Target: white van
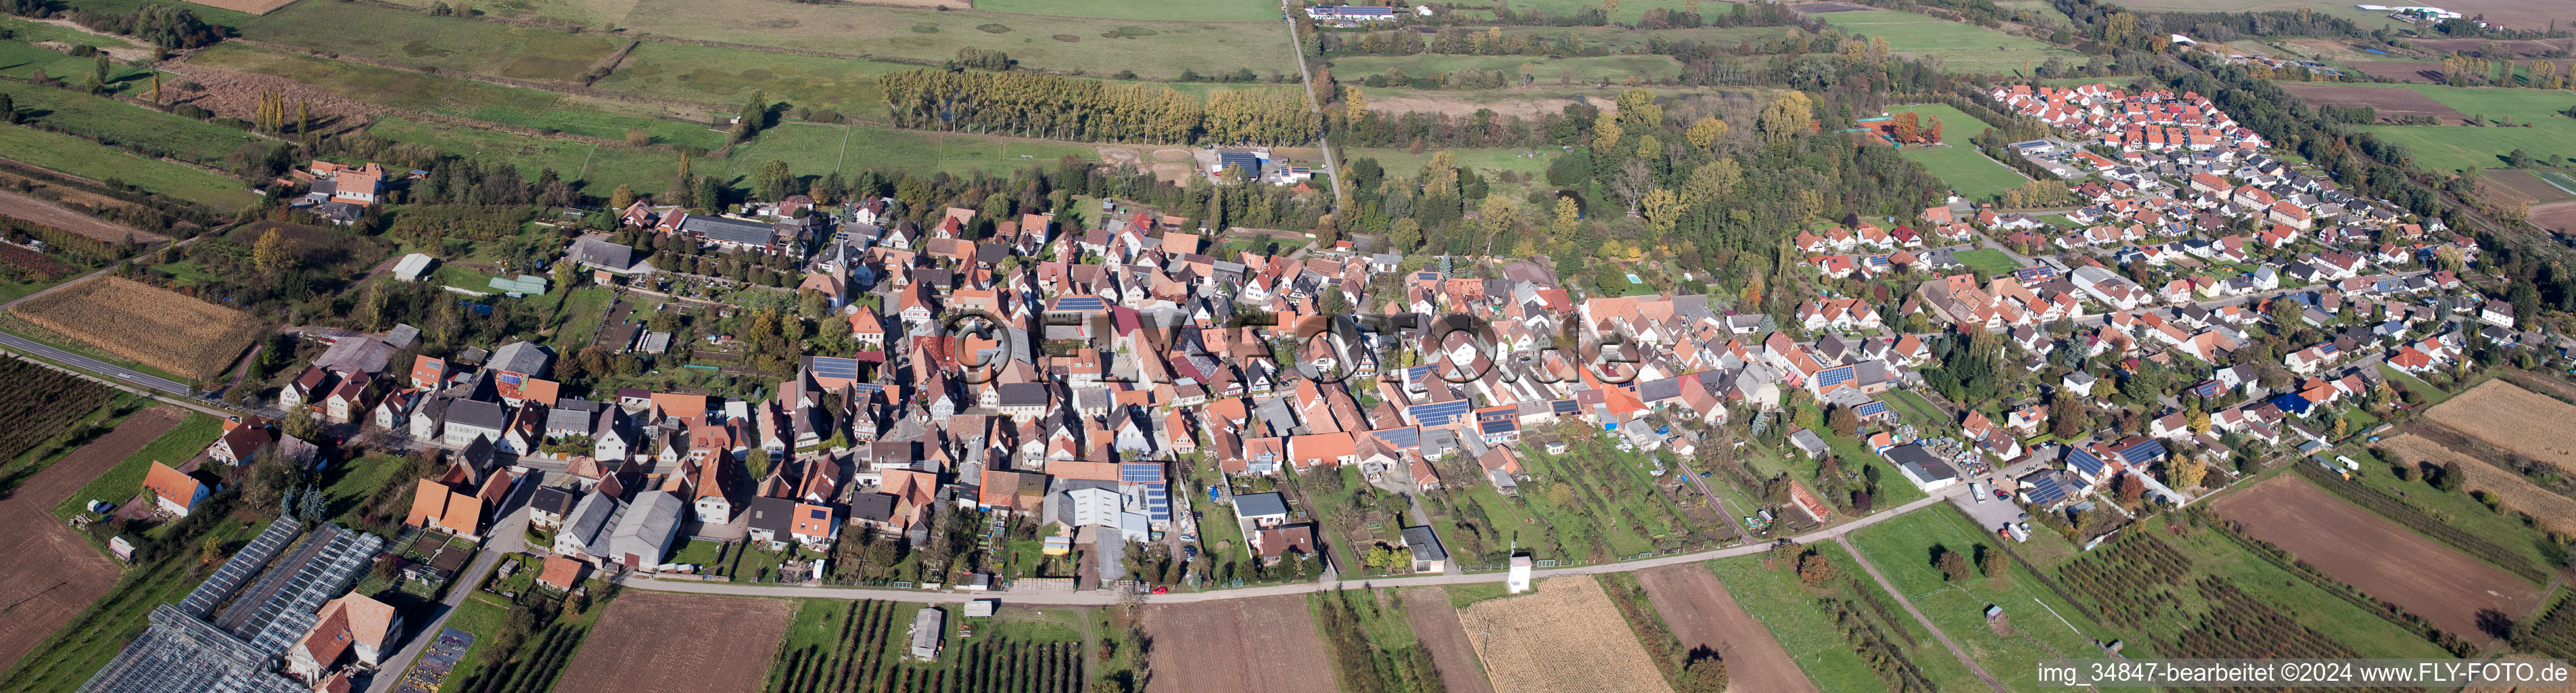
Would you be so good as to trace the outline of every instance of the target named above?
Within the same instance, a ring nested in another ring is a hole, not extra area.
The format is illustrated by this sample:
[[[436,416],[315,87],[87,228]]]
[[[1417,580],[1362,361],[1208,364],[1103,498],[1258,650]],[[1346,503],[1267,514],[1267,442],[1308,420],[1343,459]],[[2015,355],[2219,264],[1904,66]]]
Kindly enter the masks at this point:
[[[1969,492],[1973,499],[1978,503],[1984,503],[1987,499],[1982,482],[1971,482],[1969,485]]]

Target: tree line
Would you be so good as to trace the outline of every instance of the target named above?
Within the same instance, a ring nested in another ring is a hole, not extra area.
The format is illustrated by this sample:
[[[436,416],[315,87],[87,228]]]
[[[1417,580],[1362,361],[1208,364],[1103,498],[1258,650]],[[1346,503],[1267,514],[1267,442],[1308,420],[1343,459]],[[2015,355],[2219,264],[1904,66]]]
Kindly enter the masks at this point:
[[[1083,141],[1111,141],[1162,144],[1229,144],[1292,145],[1312,142],[1317,130],[1317,119],[1302,93],[1288,89],[1236,89],[1212,91],[1201,99],[1162,85],[1124,84],[1030,72],[912,70],[887,74],[878,79],[896,126],[932,130],[1000,134]]]

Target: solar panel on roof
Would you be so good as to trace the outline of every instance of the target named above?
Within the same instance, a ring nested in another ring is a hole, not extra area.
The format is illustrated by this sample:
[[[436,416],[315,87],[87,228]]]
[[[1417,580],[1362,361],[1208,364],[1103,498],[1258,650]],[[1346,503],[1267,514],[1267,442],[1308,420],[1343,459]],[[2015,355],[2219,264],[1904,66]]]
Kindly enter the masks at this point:
[[[1054,299],[1053,310],[1074,311],[1088,311],[1105,310],[1107,306],[1103,298],[1095,296],[1071,296]]]
[[[2079,470],[2089,475],[2099,473],[2106,467],[2106,463],[2083,449],[2070,448],[2067,458],[2068,462]]]
[[[1382,442],[1397,448],[1414,448],[1419,446],[1420,440],[1420,432],[1418,428],[1412,427],[1399,428],[1376,431],[1371,434]]]
[[[1440,426],[1449,424],[1468,414],[1472,407],[1472,401],[1462,400],[1412,406],[1408,409],[1408,413],[1420,426]]]
[[[858,371],[857,359],[828,357],[817,357],[812,360],[811,371],[814,376],[822,378],[839,378],[843,379],[856,378]]]
[[[1882,414],[1888,411],[1888,407],[1885,403],[1873,400],[1857,407],[1855,411],[1859,416],[1869,416]]]
[[[2167,451],[2159,440],[2150,439],[2122,450],[2123,459],[2131,465],[2140,465],[2146,462],[2162,457]]]

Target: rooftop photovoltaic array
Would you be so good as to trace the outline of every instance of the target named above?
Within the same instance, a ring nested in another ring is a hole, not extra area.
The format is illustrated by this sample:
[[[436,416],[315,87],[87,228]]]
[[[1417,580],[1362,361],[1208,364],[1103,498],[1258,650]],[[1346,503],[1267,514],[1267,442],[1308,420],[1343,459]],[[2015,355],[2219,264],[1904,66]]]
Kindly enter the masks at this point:
[[[1472,401],[1462,399],[1437,403],[1418,405],[1408,408],[1407,412],[1420,426],[1441,426],[1450,424],[1469,414],[1472,409]]]

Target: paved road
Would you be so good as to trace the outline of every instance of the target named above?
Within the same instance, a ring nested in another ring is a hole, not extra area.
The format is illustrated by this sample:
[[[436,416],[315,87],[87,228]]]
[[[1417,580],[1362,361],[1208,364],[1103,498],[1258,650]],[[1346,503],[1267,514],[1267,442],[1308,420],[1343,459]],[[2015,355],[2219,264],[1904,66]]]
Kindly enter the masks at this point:
[[[1298,58],[1301,76],[1311,106],[1320,114],[1322,110],[1322,102],[1314,92],[1314,83],[1304,55],[1303,45],[1295,33],[1296,24],[1291,20],[1286,22],[1292,45]],[[1318,141],[1324,160],[1325,173],[1334,196],[1332,204],[1337,212],[1343,189],[1339,186],[1338,171],[1333,148],[1328,139],[1319,130]],[[1297,11],[1283,0],[1282,9],[1284,15]]]
[[[2008,693],[1998,680],[1988,673],[1945,633],[1914,605],[1912,601],[1875,567],[1857,547],[1853,546],[1845,537],[1837,536],[1833,539],[1845,548],[1862,568],[1911,615],[1927,630],[1933,634],[1954,656],[1997,693]]]
[[[543,477],[539,475],[530,475],[516,483],[502,505],[504,516],[495,522],[482,549],[476,558],[449,587],[434,617],[412,631],[402,648],[384,663],[368,684],[367,693],[390,693],[458,606],[466,599],[507,554],[523,550],[527,515],[524,504]]]
[[[64,363],[75,367],[109,375],[117,379],[184,397],[191,397],[195,394],[188,385],[146,374],[85,356],[38,343],[10,334],[0,333],[0,346]]]
[[[984,598],[999,598],[1018,605],[1115,605],[1124,602],[1120,593],[1102,590],[1067,593],[985,593],[723,583],[682,580],[659,580],[638,573],[620,580],[627,587],[664,591],[745,596],[868,599],[924,603],[957,603]],[[1763,542],[1703,552],[1620,562],[1536,570],[1533,577],[1608,574],[1767,552],[1769,544]],[[1329,579],[1324,581],[1201,592],[1143,596],[1146,603],[1194,603],[1308,593],[1342,588],[1346,583]],[[1849,532],[1940,503],[1966,491],[1964,486],[1955,486],[1941,493],[1850,522],[1797,537],[1801,544],[1837,539]],[[1468,584],[1505,581],[1507,572],[1459,573],[1346,581],[1364,589]]]

